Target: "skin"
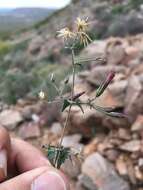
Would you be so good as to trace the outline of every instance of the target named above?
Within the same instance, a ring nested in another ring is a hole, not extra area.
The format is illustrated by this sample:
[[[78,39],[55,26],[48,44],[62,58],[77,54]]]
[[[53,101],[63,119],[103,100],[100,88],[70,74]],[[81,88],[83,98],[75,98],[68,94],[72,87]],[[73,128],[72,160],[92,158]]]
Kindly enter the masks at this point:
[[[54,172],[56,172],[63,180],[66,185],[67,189],[69,189],[69,185],[67,180],[65,176],[59,171],[52,167],[48,160],[45,157],[40,151],[31,145],[24,141],[17,139],[11,139],[7,131],[1,126],[0,127],[0,189],[3,190],[13,190],[11,189],[18,190],[31,190],[31,185],[34,180],[38,177],[45,173]],[[5,171],[6,169],[6,162],[7,164],[7,172]]]

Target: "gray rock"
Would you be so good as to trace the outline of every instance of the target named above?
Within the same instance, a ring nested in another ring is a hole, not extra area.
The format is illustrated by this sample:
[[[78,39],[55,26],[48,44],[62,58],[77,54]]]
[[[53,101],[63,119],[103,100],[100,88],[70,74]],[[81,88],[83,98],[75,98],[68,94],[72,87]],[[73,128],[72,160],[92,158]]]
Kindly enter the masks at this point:
[[[142,97],[143,91],[143,86],[140,81],[139,77],[134,75],[135,76],[132,76],[129,80],[128,84],[127,93],[125,99],[125,113],[127,113],[130,117],[131,121],[134,121],[136,117],[139,113],[142,113],[143,109],[143,104],[140,102],[143,102],[143,95]]]
[[[82,137],[80,134],[74,134],[76,135],[67,136],[66,135],[63,139],[62,145],[65,147],[72,147],[77,149],[81,149],[83,146],[80,142],[80,141]]]
[[[121,145],[120,148],[122,150],[130,152],[135,152],[140,150],[141,148],[141,144],[140,140],[133,140],[128,142],[127,142]]]
[[[16,110],[12,110],[12,109],[10,110],[5,110],[0,113],[0,124],[7,128],[7,129],[12,130],[21,122],[23,121],[23,118],[20,112]]]
[[[58,135],[60,135],[62,131],[62,127],[60,123],[56,122],[54,123],[53,123],[50,130],[53,134]]]
[[[125,67],[123,66],[113,66],[110,65],[106,66],[100,66],[93,68],[89,76],[88,78],[87,76],[87,81],[93,85],[98,86],[104,81],[106,77],[109,73],[109,71],[110,73],[112,69],[113,70],[117,73],[124,73],[125,71]]]
[[[128,190],[130,189],[128,183],[118,176],[112,164],[111,164],[99,154],[97,153],[95,153],[86,158],[86,159],[82,166],[82,175],[80,179],[81,183],[89,189],[92,190],[97,190],[95,189],[102,190]]]
[[[22,125],[19,130],[18,133],[18,134],[22,139],[26,139],[40,137],[41,135],[40,127],[38,126],[39,125],[33,122],[29,123],[26,123],[22,124]]]

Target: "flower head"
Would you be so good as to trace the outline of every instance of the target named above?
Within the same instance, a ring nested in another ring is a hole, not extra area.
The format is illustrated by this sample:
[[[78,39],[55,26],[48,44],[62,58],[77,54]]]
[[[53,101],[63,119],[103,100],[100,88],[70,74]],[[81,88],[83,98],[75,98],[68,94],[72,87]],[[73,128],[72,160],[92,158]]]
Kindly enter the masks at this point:
[[[88,18],[84,19],[82,19],[78,17],[76,21],[77,29],[78,32],[81,32],[82,30],[82,32],[87,30],[88,24],[89,26]]]
[[[38,97],[42,100],[45,99],[45,93],[41,90],[38,95],[40,96]]]
[[[79,36],[80,43],[84,45],[84,47],[87,46],[91,41],[92,43],[92,40],[87,33],[83,32],[78,32],[78,36]]]
[[[58,37],[61,37],[65,40],[67,40],[75,37],[75,33],[71,31],[70,30],[67,26],[66,28],[64,28],[59,31],[58,32]]]

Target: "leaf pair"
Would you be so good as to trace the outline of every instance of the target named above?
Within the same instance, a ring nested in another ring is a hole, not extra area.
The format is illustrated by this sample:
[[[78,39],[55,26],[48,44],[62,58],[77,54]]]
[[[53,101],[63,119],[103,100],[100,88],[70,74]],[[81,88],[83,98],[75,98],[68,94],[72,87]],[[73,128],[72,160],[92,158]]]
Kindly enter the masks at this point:
[[[46,148],[47,153],[47,157],[51,164],[58,169],[62,166],[61,165],[65,162],[66,158],[67,160],[70,156],[70,148],[60,147],[59,147],[48,145],[49,146],[43,148]],[[56,163],[55,161],[56,159]]]

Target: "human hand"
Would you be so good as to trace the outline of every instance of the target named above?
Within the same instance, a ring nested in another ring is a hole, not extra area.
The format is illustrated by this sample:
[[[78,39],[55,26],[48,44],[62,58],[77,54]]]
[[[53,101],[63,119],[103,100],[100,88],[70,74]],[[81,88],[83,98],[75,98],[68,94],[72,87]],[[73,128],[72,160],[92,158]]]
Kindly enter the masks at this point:
[[[52,167],[48,160],[46,159],[40,151],[28,143],[18,139],[10,139],[8,132],[3,128],[0,125],[0,183],[0,190],[69,190],[69,185],[67,180],[63,174],[59,171]],[[11,176],[10,180],[8,177]]]

